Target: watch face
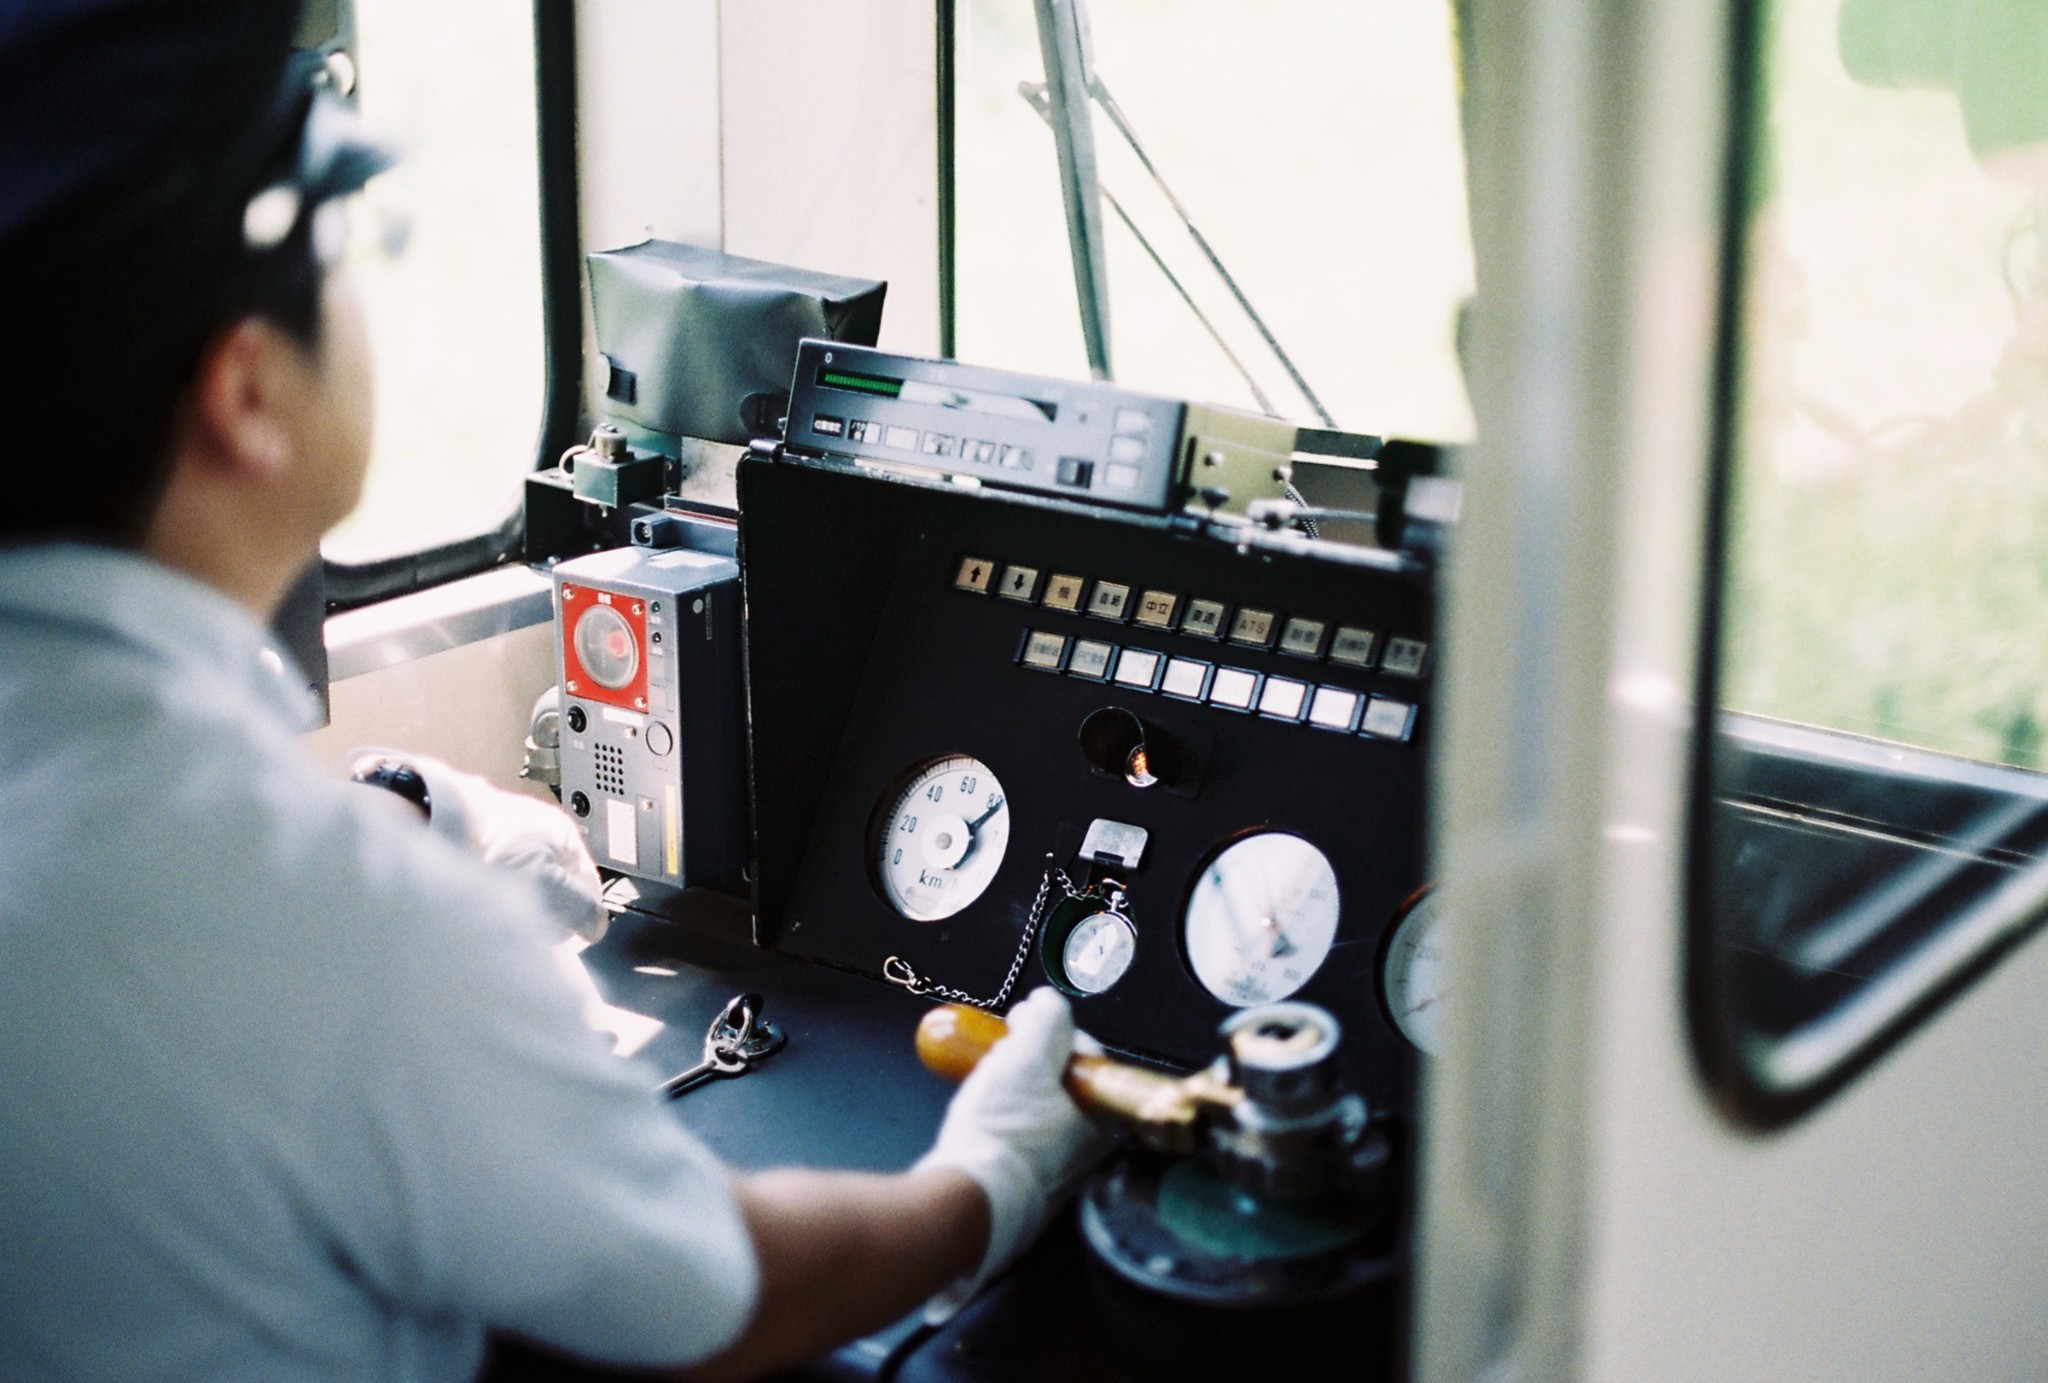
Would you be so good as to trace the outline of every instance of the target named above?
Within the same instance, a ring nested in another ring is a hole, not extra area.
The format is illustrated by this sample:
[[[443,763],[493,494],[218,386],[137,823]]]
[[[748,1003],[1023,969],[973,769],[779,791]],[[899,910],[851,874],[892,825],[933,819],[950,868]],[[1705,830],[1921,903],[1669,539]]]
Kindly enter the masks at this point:
[[[1060,950],[1060,978],[1075,991],[1087,995],[1102,993],[1113,987],[1125,974],[1135,956],[1136,936],[1130,922],[1118,913],[1102,911],[1089,914],[1074,926]]]

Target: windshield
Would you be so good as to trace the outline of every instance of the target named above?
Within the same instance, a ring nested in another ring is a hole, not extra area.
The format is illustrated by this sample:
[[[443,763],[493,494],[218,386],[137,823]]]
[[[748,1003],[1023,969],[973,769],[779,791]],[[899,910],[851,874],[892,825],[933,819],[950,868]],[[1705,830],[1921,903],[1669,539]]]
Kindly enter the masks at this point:
[[[1422,0],[1295,0],[1254,6],[1218,0],[1089,0],[1079,18],[1090,88],[1065,94],[1096,159],[1107,374],[1130,387],[1267,411],[1307,424],[1444,441],[1468,440],[1473,429],[1455,346],[1460,310],[1473,291],[1451,7]],[[956,348],[960,360],[1065,376],[1090,373],[1055,127],[1064,114],[1041,41],[1040,12],[1062,19],[1073,0],[961,0],[956,51]]]
[[[2048,259],[2041,212],[2048,199],[2048,114],[2039,95],[2048,31],[2028,0],[1913,7],[1888,0],[1782,0],[1765,8],[1757,158],[1753,161],[1729,571],[1724,701],[1729,707],[2012,766],[2048,768],[2048,544]]]

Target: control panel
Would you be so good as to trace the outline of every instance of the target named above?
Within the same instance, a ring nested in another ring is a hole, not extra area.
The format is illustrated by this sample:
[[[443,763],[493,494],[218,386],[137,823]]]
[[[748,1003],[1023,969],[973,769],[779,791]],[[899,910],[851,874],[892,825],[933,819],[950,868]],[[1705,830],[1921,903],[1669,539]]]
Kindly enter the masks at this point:
[[[1253,500],[1281,497],[1298,432],[1292,424],[1242,411],[1177,401],[1100,382],[1078,382],[906,356],[840,343],[806,339],[797,358],[786,437],[793,451],[970,478],[987,485],[1153,512],[1189,507],[1240,511]]]
[[[740,595],[737,565],[730,558],[693,551],[631,547],[563,562],[554,569],[562,714],[560,759],[562,799],[587,836],[594,859],[606,868],[677,888],[735,875],[744,863],[743,728],[738,670]]]
[[[1298,545],[1271,551],[1232,540],[1243,529],[898,479],[827,462],[749,461],[741,467],[761,938],[773,947],[948,999],[995,1007],[1041,983],[1069,994],[1080,1025],[1115,1049],[1185,1068],[1212,1058],[1219,1024],[1233,1012],[1288,999],[1320,1005],[1342,1022],[1344,1076],[1380,1110],[1408,1108],[1415,1039],[1384,1003],[1383,955],[1421,887],[1433,609],[1426,575],[1391,554]]]

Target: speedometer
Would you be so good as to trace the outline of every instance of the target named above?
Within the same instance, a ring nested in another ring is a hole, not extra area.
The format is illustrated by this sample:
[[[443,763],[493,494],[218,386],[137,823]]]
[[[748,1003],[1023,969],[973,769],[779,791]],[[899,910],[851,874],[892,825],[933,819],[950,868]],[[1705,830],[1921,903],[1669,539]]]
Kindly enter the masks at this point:
[[[1280,1000],[1298,991],[1319,970],[1334,942],[1341,909],[1335,869],[1321,850],[1299,835],[1269,830],[1245,836],[1222,848],[1202,867],[1190,890],[1183,917],[1183,938],[1190,967],[1208,992],[1226,1003],[1242,1008]]]
[[[917,921],[941,921],[969,905],[987,889],[1004,857],[1009,830],[1008,804],[1001,784],[984,763],[963,754],[927,761],[902,776],[879,804],[871,827],[871,872],[882,895],[902,916]]]

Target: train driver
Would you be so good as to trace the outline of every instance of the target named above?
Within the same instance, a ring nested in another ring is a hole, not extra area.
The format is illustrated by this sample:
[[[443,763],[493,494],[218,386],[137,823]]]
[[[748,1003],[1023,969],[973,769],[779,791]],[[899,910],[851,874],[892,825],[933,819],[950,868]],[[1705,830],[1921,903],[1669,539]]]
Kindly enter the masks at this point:
[[[458,1379],[474,1375],[493,1330],[606,1364],[730,1378],[810,1356],[999,1267],[1026,1242],[1095,1140],[1057,1081],[1074,1034],[1064,1002],[1048,991],[1017,1008],[1009,1036],[956,1095],[930,1154],[894,1176],[788,1170],[741,1176],[721,1166],[652,1099],[655,1073],[614,1057],[551,964],[543,892],[419,828],[398,801],[322,774],[297,745],[307,698],[281,674],[262,625],[325,531],[355,505],[367,459],[370,380],[364,326],[338,259],[345,197],[385,160],[287,50],[297,17],[285,0],[7,0],[0,8],[0,320],[12,340],[0,387],[8,438],[0,485],[0,1043],[0,1375],[46,1379]]]

